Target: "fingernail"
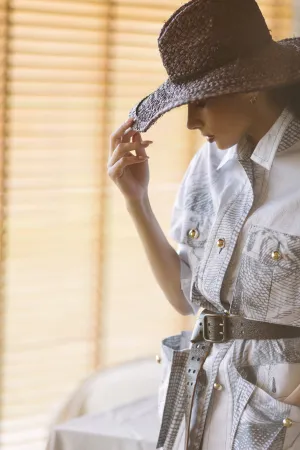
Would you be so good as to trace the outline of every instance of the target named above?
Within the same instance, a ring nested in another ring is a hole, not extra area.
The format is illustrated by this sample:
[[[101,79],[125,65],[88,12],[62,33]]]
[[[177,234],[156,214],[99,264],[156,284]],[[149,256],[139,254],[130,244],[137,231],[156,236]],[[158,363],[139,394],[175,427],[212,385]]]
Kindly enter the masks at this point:
[[[129,122],[133,121],[133,118],[129,118],[126,122],[127,123],[131,123]]]
[[[147,147],[153,143],[145,142],[143,143],[142,141],[141,145],[144,147]]]
[[[148,144],[153,143],[153,141],[147,140],[143,141],[141,141],[142,144],[146,143],[150,143]]]

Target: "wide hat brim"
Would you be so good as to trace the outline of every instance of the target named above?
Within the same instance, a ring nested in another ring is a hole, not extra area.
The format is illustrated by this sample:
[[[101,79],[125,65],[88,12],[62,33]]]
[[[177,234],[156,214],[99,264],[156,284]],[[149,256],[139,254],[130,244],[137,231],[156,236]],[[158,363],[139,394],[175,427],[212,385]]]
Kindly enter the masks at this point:
[[[131,128],[144,133],[162,116],[170,110],[193,101],[221,95],[269,89],[273,87],[300,82],[300,36],[277,41],[273,41],[254,55],[237,59],[232,62],[214,70],[192,81],[175,83],[168,79],[153,92],[138,103],[131,110],[128,116],[136,120]]]

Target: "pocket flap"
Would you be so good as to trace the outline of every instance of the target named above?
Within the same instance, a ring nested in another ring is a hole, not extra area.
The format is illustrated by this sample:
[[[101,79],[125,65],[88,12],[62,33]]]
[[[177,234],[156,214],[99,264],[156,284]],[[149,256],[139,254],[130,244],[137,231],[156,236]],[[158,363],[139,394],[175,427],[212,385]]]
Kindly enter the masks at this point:
[[[267,266],[274,267],[279,267],[288,269],[291,268],[300,268],[300,236],[291,235],[266,228],[256,226],[252,226],[249,232],[249,235],[244,252],[249,256],[260,261]],[[279,253],[274,255],[274,251]]]

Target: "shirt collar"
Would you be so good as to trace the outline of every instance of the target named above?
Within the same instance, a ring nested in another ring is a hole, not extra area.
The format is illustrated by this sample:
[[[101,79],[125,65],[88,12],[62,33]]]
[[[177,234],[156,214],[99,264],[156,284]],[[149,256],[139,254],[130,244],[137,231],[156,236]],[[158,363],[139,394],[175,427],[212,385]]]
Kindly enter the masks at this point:
[[[222,159],[216,170],[218,170],[222,167],[230,160],[234,158],[238,159],[237,158],[237,145],[233,145],[235,146],[229,148],[226,152],[224,157]]]
[[[276,153],[285,131],[295,116],[286,108],[285,108],[280,115],[268,132],[264,135],[255,148],[252,154],[251,159],[262,166],[268,170],[270,170]]]
[[[285,108],[267,133],[263,136],[254,149],[251,156],[251,159],[267,169],[270,170],[277,150],[286,129],[295,116],[286,108]],[[238,159],[240,152],[245,150],[250,143],[244,135],[239,142],[239,143],[228,149],[225,155],[222,159],[217,169],[218,170],[226,164],[230,159]]]

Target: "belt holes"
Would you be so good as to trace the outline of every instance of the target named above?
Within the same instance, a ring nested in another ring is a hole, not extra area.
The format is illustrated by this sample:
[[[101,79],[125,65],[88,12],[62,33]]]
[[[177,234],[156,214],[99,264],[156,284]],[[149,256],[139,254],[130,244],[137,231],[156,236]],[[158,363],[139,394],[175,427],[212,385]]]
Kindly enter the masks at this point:
[[[197,361],[200,361],[200,358],[197,358]]]
[[[196,358],[194,357],[190,358],[193,360]]]
[[[193,370],[193,373],[197,372],[195,371],[197,370]]]
[[[191,372],[191,369],[188,369],[188,372]]]

